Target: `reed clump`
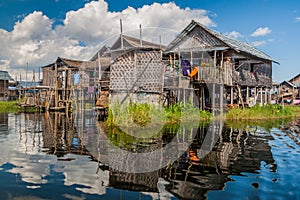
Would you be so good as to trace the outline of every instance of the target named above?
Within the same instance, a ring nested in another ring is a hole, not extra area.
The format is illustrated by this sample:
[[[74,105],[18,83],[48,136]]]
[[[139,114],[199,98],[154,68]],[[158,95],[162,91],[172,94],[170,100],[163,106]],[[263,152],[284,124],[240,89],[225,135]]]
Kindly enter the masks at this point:
[[[174,124],[183,122],[196,121],[206,121],[211,119],[211,114],[207,111],[201,111],[197,108],[189,104],[184,105],[180,103],[166,107],[161,108],[157,106],[152,105],[145,103],[130,103],[124,106],[125,105],[116,104],[112,105],[109,109],[108,116],[106,121],[107,125],[112,126],[124,126],[128,127],[135,126],[145,127],[149,125],[154,126],[162,124]]]
[[[282,118],[295,117],[300,116],[300,107],[298,106],[284,106],[277,104],[268,104],[264,106],[259,106],[258,104],[250,108],[244,108],[246,109],[238,108],[234,108],[229,110],[226,114],[226,119],[229,120],[262,120],[262,119],[266,120],[271,119],[277,119]]]
[[[20,111],[20,110],[19,106],[18,106],[16,101],[0,101],[0,113],[15,113]]]

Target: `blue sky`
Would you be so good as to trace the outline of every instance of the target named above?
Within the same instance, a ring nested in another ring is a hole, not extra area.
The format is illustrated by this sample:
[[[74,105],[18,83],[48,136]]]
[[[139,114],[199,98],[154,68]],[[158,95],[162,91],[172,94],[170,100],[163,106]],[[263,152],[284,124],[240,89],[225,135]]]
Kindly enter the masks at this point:
[[[249,1],[243,0],[230,1],[226,0],[184,0],[173,1],[161,0],[156,1],[150,0],[143,1],[129,0],[101,0],[97,1],[83,0],[2,0],[0,4],[0,66],[16,75],[23,69],[27,61],[32,69],[53,62],[56,57],[60,56],[72,58],[88,59],[99,48],[99,44],[109,36],[118,33],[118,18],[124,18],[125,28],[131,29],[141,22],[144,27],[156,26],[173,29],[179,31],[186,26],[192,18],[197,20],[215,30],[251,44],[277,60],[281,65],[274,64],[273,73],[274,81],[287,80],[300,73],[299,54],[300,36],[300,1],[293,0],[289,1],[254,0]]]

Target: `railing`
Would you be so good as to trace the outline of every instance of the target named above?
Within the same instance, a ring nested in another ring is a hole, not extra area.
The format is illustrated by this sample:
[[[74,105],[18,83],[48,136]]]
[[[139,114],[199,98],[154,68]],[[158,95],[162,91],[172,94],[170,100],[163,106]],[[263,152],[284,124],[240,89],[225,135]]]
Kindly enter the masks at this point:
[[[224,68],[218,67],[197,67],[198,71],[198,75],[194,77],[194,80],[207,83],[214,83],[228,85],[232,85],[236,83],[241,85],[254,86],[266,86],[270,87],[272,84],[272,78],[264,74],[255,73],[251,73],[249,70],[245,70],[237,71],[225,66]]]

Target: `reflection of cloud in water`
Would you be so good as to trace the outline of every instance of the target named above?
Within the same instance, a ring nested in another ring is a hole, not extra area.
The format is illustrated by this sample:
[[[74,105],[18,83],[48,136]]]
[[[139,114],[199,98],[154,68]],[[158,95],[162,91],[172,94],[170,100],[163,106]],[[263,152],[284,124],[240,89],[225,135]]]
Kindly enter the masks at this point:
[[[62,160],[68,160],[66,161],[59,161],[56,156],[47,154],[43,151],[48,150],[43,148],[43,137],[41,127],[40,125],[42,116],[37,117],[33,115],[21,114],[8,118],[8,127],[14,127],[10,129],[6,139],[6,142],[0,143],[0,150],[2,154],[0,158],[0,167],[5,163],[9,163],[12,167],[5,171],[16,175],[20,175],[21,180],[26,183],[26,188],[31,189],[39,189],[45,184],[50,184],[54,172],[61,172],[63,175],[57,181],[62,182],[66,186],[75,186],[78,191],[90,194],[105,194],[108,183],[108,171],[102,171],[100,168],[97,174],[96,173],[98,166],[97,162],[92,162],[89,156],[70,154],[65,155]],[[67,198],[74,199],[70,194]],[[55,137],[51,136],[47,139],[51,138],[55,140]],[[37,122],[34,124],[34,119]]]
[[[79,183],[85,186],[86,187],[77,187],[76,189],[85,193],[94,194],[105,194],[106,192],[106,186],[108,186],[109,172],[107,171],[103,171],[99,169],[98,173],[96,174],[97,167],[97,163],[96,162],[92,164],[91,163],[89,158],[87,157],[77,157],[73,155],[68,155],[65,157],[69,158],[73,158],[75,157],[76,159],[70,162],[66,163],[67,164],[63,169],[62,167],[61,170],[65,176],[65,185],[69,186],[78,184]],[[60,169],[57,169],[58,172]]]

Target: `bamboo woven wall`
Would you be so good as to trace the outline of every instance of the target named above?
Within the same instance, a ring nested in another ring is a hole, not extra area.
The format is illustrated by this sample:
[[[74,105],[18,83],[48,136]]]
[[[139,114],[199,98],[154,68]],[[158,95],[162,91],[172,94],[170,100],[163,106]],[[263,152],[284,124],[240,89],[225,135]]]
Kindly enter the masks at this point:
[[[110,85],[110,90],[115,91],[133,91],[156,92],[160,93],[162,91],[163,79],[163,65],[161,62],[161,53],[158,51],[130,51],[118,57],[115,61],[111,66]]]

